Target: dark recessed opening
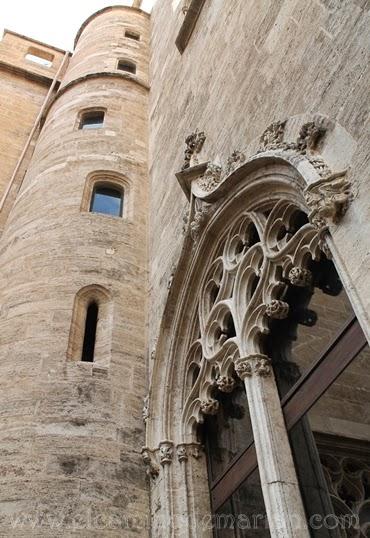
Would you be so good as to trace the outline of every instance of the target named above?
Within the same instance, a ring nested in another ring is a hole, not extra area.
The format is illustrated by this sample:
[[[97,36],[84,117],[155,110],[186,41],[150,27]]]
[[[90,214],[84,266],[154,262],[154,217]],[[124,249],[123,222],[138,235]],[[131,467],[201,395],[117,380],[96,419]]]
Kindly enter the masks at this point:
[[[139,41],[140,39],[140,34],[139,34],[135,32],[130,30],[126,30],[125,33],[125,37],[134,40]]]
[[[83,361],[90,362],[94,362],[94,354],[96,337],[96,333],[98,318],[98,305],[94,302],[88,306],[86,317],[84,339],[83,343],[83,347],[81,359]]]
[[[132,62],[125,60],[119,60],[117,68],[120,70],[122,70],[128,72],[132,74],[136,74],[136,65]]]
[[[89,111],[91,112],[86,112],[81,115],[81,121],[80,119],[79,129],[94,129],[103,127],[104,121],[104,111]]]

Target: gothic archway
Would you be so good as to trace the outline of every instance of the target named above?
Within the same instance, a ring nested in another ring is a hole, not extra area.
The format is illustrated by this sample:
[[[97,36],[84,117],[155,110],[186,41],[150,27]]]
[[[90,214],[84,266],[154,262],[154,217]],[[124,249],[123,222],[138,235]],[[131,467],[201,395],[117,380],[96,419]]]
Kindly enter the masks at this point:
[[[224,169],[210,162],[199,163],[204,137],[202,132],[189,137],[184,168],[177,176],[190,201],[190,211],[182,255],[172,282],[156,353],[147,418],[147,445],[142,452],[152,480],[152,504],[157,507],[153,521],[153,533],[164,537],[166,528],[176,536],[210,536],[211,531],[203,522],[209,511],[205,463],[197,433],[197,426],[218,410],[219,402],[213,395],[215,387],[226,394],[235,387],[235,372],[245,383],[260,469],[262,485],[272,536],[296,536],[298,523],[300,536],[308,536],[304,513],[270,359],[264,352],[262,342],[269,329],[269,320],[286,318],[290,306],[282,299],[288,283],[298,287],[309,286],[312,278],[310,263],[330,254],[328,228],[338,223],[345,213],[352,196],[345,169],[331,169],[321,156],[321,145],[327,134],[327,119],[316,118],[301,124],[296,141],[287,140],[286,122],[273,123],[265,132],[249,158],[240,152],[234,152]],[[283,457],[270,456],[281,453]]]

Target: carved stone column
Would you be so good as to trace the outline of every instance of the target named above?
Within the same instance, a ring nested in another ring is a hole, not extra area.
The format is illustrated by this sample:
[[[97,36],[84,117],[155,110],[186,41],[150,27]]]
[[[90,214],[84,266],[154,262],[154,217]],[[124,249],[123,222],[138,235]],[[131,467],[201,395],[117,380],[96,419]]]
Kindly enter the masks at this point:
[[[235,369],[240,378],[244,380],[248,401],[263,495],[272,538],[305,538],[310,536],[300,492],[287,432],[283,416],[278,392],[270,361],[266,355],[254,354],[236,360]]]

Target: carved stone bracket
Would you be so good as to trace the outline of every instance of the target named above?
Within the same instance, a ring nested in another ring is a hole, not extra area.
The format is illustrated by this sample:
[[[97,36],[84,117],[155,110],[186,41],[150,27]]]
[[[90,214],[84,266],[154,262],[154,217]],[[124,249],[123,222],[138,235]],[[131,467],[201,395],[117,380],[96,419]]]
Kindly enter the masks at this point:
[[[255,374],[261,376],[269,376],[272,372],[270,359],[266,355],[260,354],[252,354],[246,357],[236,359],[235,364],[235,370],[237,374],[242,380]]]
[[[345,171],[340,173],[331,175],[307,187],[305,191],[305,200],[307,205],[310,210],[309,219],[316,227],[320,228],[330,223],[337,224],[347,211],[352,196],[349,182],[345,177]]]
[[[172,463],[173,461],[174,452],[176,451],[177,458],[179,462],[187,461],[191,457],[195,459],[200,459],[202,452],[202,444],[195,442],[174,444],[172,441],[166,440],[160,442],[158,448],[152,449],[144,446],[141,451],[143,461],[146,467],[147,474],[151,479],[155,480],[159,475],[161,468]]]
[[[159,445],[159,456],[161,465],[163,466],[172,462],[173,458],[173,451],[174,445],[172,441],[164,440],[166,441],[162,441]]]
[[[152,450],[147,447],[143,447],[141,451],[142,456],[144,464],[146,465],[147,471],[148,476],[154,479],[159,475],[159,471],[160,469],[158,464],[157,463],[156,459],[155,450]]]
[[[176,446],[176,450],[178,459],[179,462],[188,461],[189,457],[192,457],[196,459],[199,459],[201,455],[201,447],[200,443],[181,443]]]

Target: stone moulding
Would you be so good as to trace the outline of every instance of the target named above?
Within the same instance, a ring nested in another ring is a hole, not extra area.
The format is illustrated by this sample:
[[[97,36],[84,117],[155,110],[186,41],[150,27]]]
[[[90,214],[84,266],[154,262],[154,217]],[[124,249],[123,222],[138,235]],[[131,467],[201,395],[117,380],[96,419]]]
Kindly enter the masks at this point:
[[[265,355],[257,353],[244,357],[236,359],[235,364],[235,370],[238,376],[243,380],[247,377],[254,375],[258,375],[264,377],[271,375],[272,371],[270,359]]]
[[[327,117],[317,115],[313,119],[302,124],[295,140],[287,140],[286,131],[288,120],[274,122],[268,126],[259,139],[257,149],[252,156],[247,159],[244,152],[235,150],[228,159],[224,167],[209,161],[199,163],[196,156],[202,148],[205,138],[204,132],[194,132],[186,138],[185,162],[181,171],[176,174],[178,181],[190,201],[191,195],[206,202],[213,203],[226,195],[234,184],[251,171],[253,167],[262,166],[264,158],[274,158],[292,164],[304,177],[307,185],[303,193],[306,204],[310,211],[309,216],[310,221],[318,228],[338,223],[347,210],[352,197],[350,183],[346,175],[347,170],[332,171],[320,153],[322,144],[326,136],[333,128],[333,124]]]

